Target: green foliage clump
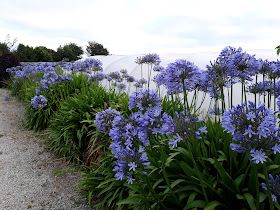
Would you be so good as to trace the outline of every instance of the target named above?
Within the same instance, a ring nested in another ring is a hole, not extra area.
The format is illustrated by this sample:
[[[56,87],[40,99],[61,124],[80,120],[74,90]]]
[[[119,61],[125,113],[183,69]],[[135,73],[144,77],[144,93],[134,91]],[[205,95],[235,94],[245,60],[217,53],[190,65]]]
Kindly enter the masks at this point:
[[[125,209],[130,205],[122,205],[120,208],[117,204],[117,202],[128,198],[129,188],[125,181],[118,180],[114,177],[115,173],[113,170],[114,166],[114,157],[111,152],[105,151],[102,156],[100,160],[100,164],[96,164],[92,167],[88,167],[88,170],[82,171],[83,179],[79,184],[80,190],[84,197],[87,197],[89,205],[96,207],[97,209],[106,207],[110,209]]]
[[[52,87],[43,93],[44,97],[48,100],[48,105],[40,108],[34,109],[31,103],[31,100],[36,94],[35,90],[38,85],[29,87],[26,92],[26,116],[25,125],[26,127],[35,131],[39,131],[45,129],[49,126],[51,117],[52,117],[59,107],[60,103],[64,101],[69,97],[79,93],[84,89],[87,89],[91,84],[87,80],[87,76],[82,74],[77,75],[72,75],[74,81],[64,82],[54,84]]]
[[[86,156],[85,152],[92,137],[89,133],[96,130],[94,125],[95,113],[95,109],[103,109],[109,103],[117,100],[118,96],[110,92],[107,92],[104,88],[100,86],[95,83],[93,83],[86,88],[82,89],[78,94],[74,94],[73,96],[68,98],[63,102],[59,106],[58,110],[52,119],[50,123],[50,128],[47,130],[51,131],[51,135],[48,141],[50,148],[54,151],[64,156],[70,160],[82,160]]]

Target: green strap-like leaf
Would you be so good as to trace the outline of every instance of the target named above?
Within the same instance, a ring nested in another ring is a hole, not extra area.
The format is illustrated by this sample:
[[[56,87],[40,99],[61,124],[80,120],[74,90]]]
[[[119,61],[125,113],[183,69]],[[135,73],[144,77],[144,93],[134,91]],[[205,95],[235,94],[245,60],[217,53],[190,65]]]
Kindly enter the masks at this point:
[[[245,193],[244,196],[246,199],[250,207],[250,209],[253,209],[251,210],[255,209],[256,209],[256,208],[253,196],[249,193]]]
[[[206,207],[205,206],[204,210],[210,210],[215,208],[216,206],[223,205],[223,204],[217,201],[213,201],[209,203],[208,203]]]
[[[207,204],[207,202],[202,200],[195,200],[191,202],[186,205],[183,209],[184,210],[190,209],[193,208],[204,208]]]
[[[126,198],[128,199],[119,200],[121,201],[117,202],[117,205],[130,204],[136,204],[140,202],[140,199],[138,198]]]

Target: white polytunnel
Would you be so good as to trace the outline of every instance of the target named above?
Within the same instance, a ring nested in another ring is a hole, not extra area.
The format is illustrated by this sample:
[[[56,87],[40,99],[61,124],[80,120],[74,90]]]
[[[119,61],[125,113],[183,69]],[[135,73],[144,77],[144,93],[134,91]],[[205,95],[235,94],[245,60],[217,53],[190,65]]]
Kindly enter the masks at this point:
[[[91,56],[90,58],[98,59],[102,62],[103,72],[106,74],[113,72],[119,71],[126,68],[128,74],[136,79],[141,79],[141,67],[142,69],[143,78],[148,79],[148,65],[146,64],[140,65],[135,62],[138,57],[144,56],[144,54],[137,54],[133,55],[119,55],[97,56]],[[206,70],[206,66],[210,64],[210,61],[216,60],[219,55],[219,52],[199,52],[197,53],[190,53],[182,54],[170,53],[158,54],[161,61],[160,66],[165,67],[170,63],[174,62],[178,59],[184,59],[195,64],[201,70]],[[270,61],[277,61],[279,57],[276,53],[276,50],[272,49],[273,50],[243,50],[251,55],[255,55],[258,60],[260,58],[264,60],[267,59]],[[233,89],[234,95],[234,105],[241,104],[241,93],[240,95],[241,88],[241,84],[235,84]],[[210,102],[210,97],[208,93],[202,107],[202,110],[208,110]],[[154,82],[151,82],[150,87],[152,89],[156,89],[156,86]],[[193,92],[188,95],[188,100],[192,100]],[[157,74],[157,72],[152,71],[151,79]],[[202,92],[198,96],[198,100],[202,100]],[[166,94],[166,90],[161,89],[162,94]],[[253,95],[248,97],[248,100],[253,100]],[[135,90],[131,88],[130,93]]]

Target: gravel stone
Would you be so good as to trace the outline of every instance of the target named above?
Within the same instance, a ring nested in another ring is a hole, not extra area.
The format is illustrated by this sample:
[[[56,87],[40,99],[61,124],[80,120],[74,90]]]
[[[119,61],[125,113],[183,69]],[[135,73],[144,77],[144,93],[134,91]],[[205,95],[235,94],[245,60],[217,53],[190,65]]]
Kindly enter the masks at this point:
[[[24,106],[14,98],[10,97],[6,102],[5,96],[9,95],[9,91],[5,89],[0,89],[0,210],[44,209],[61,210],[83,210],[92,209],[86,203],[86,201],[80,198],[81,194],[77,192],[77,187],[73,186],[82,178],[79,172],[71,170],[71,166],[61,159],[59,159],[53,154],[45,150],[43,140],[36,137],[36,133],[22,128],[22,124],[24,115]]]

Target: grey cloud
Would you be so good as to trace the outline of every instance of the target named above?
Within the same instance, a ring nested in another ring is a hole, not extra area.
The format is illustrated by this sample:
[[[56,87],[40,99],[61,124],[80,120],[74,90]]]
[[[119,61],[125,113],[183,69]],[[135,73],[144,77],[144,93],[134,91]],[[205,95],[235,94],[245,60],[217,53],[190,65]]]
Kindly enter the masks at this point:
[[[254,13],[247,13],[243,16],[238,18],[234,17],[226,17],[222,19],[217,21],[213,21],[210,19],[203,19],[184,16],[174,16],[170,17],[156,18],[151,21],[144,26],[142,26],[146,33],[153,35],[157,35],[168,38],[172,37],[181,40],[180,43],[163,43],[164,47],[169,47],[172,45],[176,48],[178,44],[182,47],[214,46],[219,45],[226,43],[239,41],[239,42],[251,40],[266,39],[268,33],[263,29],[266,27],[275,27],[280,28],[280,19],[275,19],[263,17],[258,15]],[[218,28],[222,29],[228,26],[238,27],[240,30],[240,32],[229,34],[224,35],[220,34]]]

